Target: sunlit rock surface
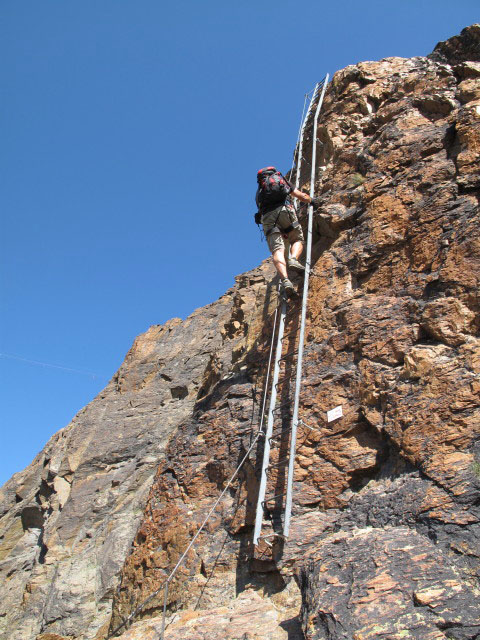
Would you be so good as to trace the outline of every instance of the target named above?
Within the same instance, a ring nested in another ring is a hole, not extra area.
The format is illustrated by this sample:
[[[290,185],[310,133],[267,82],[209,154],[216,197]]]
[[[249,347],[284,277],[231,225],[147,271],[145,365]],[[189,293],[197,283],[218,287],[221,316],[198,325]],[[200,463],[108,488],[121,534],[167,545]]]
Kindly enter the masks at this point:
[[[352,65],[334,74],[316,132],[320,147],[316,192],[323,201],[316,217],[300,416],[311,429],[301,428],[298,441],[291,536],[283,547],[255,551],[251,544],[261,447],[255,449],[169,588],[167,638],[331,640],[476,638],[480,633],[480,409],[479,281],[480,277],[480,26],[474,25],[437,47],[428,58],[394,58]],[[162,585],[250,445],[258,423],[276,301],[274,273],[270,260],[236,279],[236,285],[221,298],[183,321],[174,320],[139,337],[113,381],[68,427],[54,436],[34,462],[3,487],[0,549],[2,638],[25,640],[101,640]],[[123,640],[158,638],[164,597],[161,590],[122,633]],[[343,418],[327,424],[326,411],[342,404]],[[298,303],[291,303],[287,332],[298,322]],[[292,382],[285,370],[279,397],[289,396]],[[300,182],[308,189],[308,166]],[[305,143],[307,157],[311,148],[311,133]],[[278,473],[277,487],[286,480]]]
[[[166,620],[165,640],[233,640],[241,638],[245,640],[287,640],[292,637],[289,633],[289,626],[288,622],[281,623],[281,616],[273,604],[259,595],[255,590],[245,590],[227,606],[197,611],[189,611],[177,614]],[[134,624],[131,629],[120,636],[118,640],[158,640],[162,627],[162,618],[153,618],[147,621]]]

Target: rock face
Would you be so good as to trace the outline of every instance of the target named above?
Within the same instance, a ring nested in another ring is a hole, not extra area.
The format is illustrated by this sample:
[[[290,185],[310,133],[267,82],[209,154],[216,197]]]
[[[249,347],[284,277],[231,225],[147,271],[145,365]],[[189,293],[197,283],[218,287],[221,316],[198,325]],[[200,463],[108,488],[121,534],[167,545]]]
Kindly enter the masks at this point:
[[[291,535],[283,548],[261,556],[251,545],[261,446],[251,455],[169,587],[167,638],[362,640],[377,638],[472,639],[480,635],[480,424],[480,239],[480,26],[474,25],[436,48],[429,58],[393,58],[350,66],[336,73],[329,88],[316,134],[321,144],[316,190],[323,203],[316,217],[300,415],[312,429],[302,428],[299,435]],[[2,579],[1,638],[103,640],[143,601],[157,591],[121,638],[158,638],[164,591],[158,591],[248,448],[258,423],[276,301],[273,267],[269,261],[238,278],[232,291],[184,321],[172,321],[141,336],[104,392],[49,442],[30,467],[3,486],[0,552]],[[344,417],[327,424],[326,411],[342,404]],[[294,330],[299,315],[293,305],[287,330]],[[289,395],[289,380],[285,379],[280,393]]]
[[[190,316],[185,322],[175,319],[151,329],[137,339],[121,367],[104,391],[74,418],[70,425],[56,434],[26,470],[13,476],[1,489],[1,509],[0,568],[2,589],[0,616],[1,638],[30,640],[45,630],[72,637],[92,638],[109,624],[113,596],[120,572],[139,524],[153,477],[170,435],[189,416],[204,387],[224,367],[223,358],[230,362],[236,341],[239,312],[231,290],[215,303]],[[264,277],[260,268],[258,278]]]
[[[463,578],[453,563],[444,563],[444,555],[432,541],[407,527],[394,527],[359,529],[352,533],[340,532],[321,543],[321,562],[313,562],[301,569],[302,589],[306,603],[303,612],[303,622],[307,638],[360,638],[365,639],[419,637],[424,638],[475,637],[479,630],[479,596]]]
[[[241,638],[245,640],[289,640],[288,625],[281,625],[281,619],[278,610],[266,599],[262,599],[254,590],[246,590],[228,606],[214,608],[207,611],[195,612],[190,611],[174,617],[168,621],[168,625],[165,631],[165,640],[231,640],[237,640]],[[134,624],[130,630],[122,635],[122,640],[157,640],[160,636],[162,625],[160,619],[154,618],[148,621]]]

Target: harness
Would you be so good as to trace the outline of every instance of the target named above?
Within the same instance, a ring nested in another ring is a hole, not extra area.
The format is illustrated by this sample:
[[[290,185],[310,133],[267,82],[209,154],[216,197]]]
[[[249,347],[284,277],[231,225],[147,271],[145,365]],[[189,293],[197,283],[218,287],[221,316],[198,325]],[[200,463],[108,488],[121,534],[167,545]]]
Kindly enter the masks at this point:
[[[265,236],[267,237],[272,233],[276,232],[281,234],[284,239],[288,238],[288,234],[296,228],[301,226],[298,220],[294,222],[285,228],[282,229],[277,223],[282,211],[280,211],[277,216],[275,220],[274,224],[269,230],[265,232]]]

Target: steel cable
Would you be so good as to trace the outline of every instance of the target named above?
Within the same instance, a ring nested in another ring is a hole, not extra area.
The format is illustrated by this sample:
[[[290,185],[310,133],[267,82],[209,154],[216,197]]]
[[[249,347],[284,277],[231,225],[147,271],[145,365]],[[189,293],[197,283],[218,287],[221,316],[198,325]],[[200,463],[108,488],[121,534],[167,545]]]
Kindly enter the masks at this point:
[[[137,607],[130,613],[128,617],[111,632],[107,635],[106,640],[108,640],[117,634],[120,630],[128,625],[145,607],[150,602],[165,588],[165,594],[163,608],[162,621],[161,640],[164,638],[168,591],[169,586],[179,568],[223,497],[234,481],[260,437],[264,434],[263,430],[264,412],[268,391],[268,378],[270,374],[273,347],[278,311],[278,305],[275,314],[267,371],[267,376],[262,404],[262,412],[260,422],[260,426],[246,453],[225,487],[213,505],[199,528],[169,575],[159,588],[151,594]]]
[[[106,636],[106,640],[109,640],[130,623],[145,607],[150,602],[165,588],[162,618],[162,624],[160,640],[164,640],[169,585],[200,534],[201,533],[220,502],[238,475],[260,437],[265,435],[263,430],[264,414],[268,393],[268,380],[270,373],[273,350],[274,339],[276,331],[276,325],[278,314],[278,304],[275,313],[265,387],[263,397],[260,424],[259,428],[244,456],[233,474],[209,511],[207,515],[185,550],[177,562],[175,566],[161,586],[151,594],[137,607],[129,615],[125,620]],[[297,141],[297,148],[302,139],[302,130],[305,123],[304,118],[306,102],[311,92],[305,95],[305,98],[301,124]],[[297,167],[296,182],[298,186],[299,176],[299,172]],[[292,168],[292,173],[295,163],[295,153]],[[315,92],[320,83],[318,83],[313,91]]]
[[[168,594],[168,586],[174,577],[177,571],[198,537],[202,531],[221,500],[237,476],[262,433],[261,431],[258,431],[245,455],[238,466],[225,487],[213,505],[199,528],[168,577],[161,586],[143,601],[130,615],[107,636],[106,640],[108,640],[118,633],[121,629],[127,625],[143,610],[145,606],[165,588]],[[165,626],[166,606],[165,600],[163,613],[161,638],[163,639]]]

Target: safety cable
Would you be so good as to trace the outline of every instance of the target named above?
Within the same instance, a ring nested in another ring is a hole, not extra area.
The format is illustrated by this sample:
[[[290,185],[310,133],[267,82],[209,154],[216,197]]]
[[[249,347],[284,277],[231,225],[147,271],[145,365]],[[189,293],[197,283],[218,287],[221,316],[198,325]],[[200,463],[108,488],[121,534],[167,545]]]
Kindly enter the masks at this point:
[[[274,316],[272,337],[271,341],[269,357],[264,389],[259,429],[257,430],[261,431],[263,426],[265,405],[266,405],[266,401],[268,385],[268,380],[270,375],[271,361],[273,350],[273,336],[275,335],[278,310],[278,305],[277,305]],[[255,312],[258,306],[257,302],[258,300],[258,291],[257,291],[249,320],[247,333],[245,337],[245,343],[247,346],[250,333],[250,327],[251,327]],[[255,409],[258,380],[259,374],[257,373],[255,384],[253,388],[253,404],[251,425],[253,424],[255,416]],[[278,286],[277,293],[279,293],[280,287],[280,283]],[[267,294],[265,296],[266,299]]]
[[[142,611],[147,604],[165,588],[165,593],[162,624],[161,639],[163,640],[165,627],[166,608],[168,593],[168,587],[185,558],[205,526],[221,500],[237,476],[262,433],[261,431],[258,431],[245,455],[228,482],[222,492],[217,499],[194,536],[191,541],[164,583],[155,591],[151,594],[119,625],[107,636],[106,640],[110,639],[124,627]]]
[[[276,331],[276,327],[279,306],[277,305],[275,312],[265,386],[262,403],[261,415],[259,428],[243,458],[232,475],[221,493],[218,497],[200,526],[185,550],[177,562],[175,566],[161,586],[151,594],[137,607],[129,615],[129,616],[110,633],[106,636],[106,640],[109,640],[130,623],[145,607],[150,602],[165,588],[160,640],[164,640],[169,586],[187,555],[227,491],[233,483],[260,437],[265,435],[263,428],[265,414],[265,410],[268,394],[268,381],[270,374],[273,352],[274,339]],[[304,123],[306,102],[312,92],[305,94],[304,108],[303,106],[302,118],[297,141],[297,146],[303,139],[301,135]],[[297,168],[296,180],[298,184],[299,177]],[[295,163],[295,153],[292,168],[292,173]],[[314,93],[319,85],[317,84],[312,93]],[[278,292],[280,295],[280,283]]]
[[[304,102],[301,119],[298,133],[294,156],[293,159],[291,171],[291,175],[292,177],[294,167],[298,159],[298,155],[300,139],[305,113],[306,106],[309,95],[307,92],[305,95]]]
[[[305,94],[304,102],[300,124],[297,139],[295,150],[293,158],[292,165],[290,172],[290,182],[292,182],[293,172],[295,167],[298,162],[299,155],[300,151],[300,143],[304,120],[306,107],[310,92]],[[296,200],[294,198],[293,202],[293,206],[297,214],[298,211],[298,205]],[[298,165],[296,171],[296,179],[295,188],[298,188]]]
[[[288,460],[288,470],[285,493],[277,494],[265,499],[269,482],[269,469],[279,465],[270,463],[271,446],[275,446],[276,439],[271,437],[276,419],[275,412],[282,408],[286,403],[276,407],[278,386],[285,381],[285,373],[279,383],[280,364],[282,360],[283,334],[286,312],[286,305],[284,301],[281,308],[274,368],[270,398],[270,406],[266,428],[261,477],[258,493],[253,542],[256,547],[262,538],[268,544],[266,537],[279,537],[288,540],[292,505],[293,480],[296,451],[296,437],[299,421],[298,417],[302,376],[303,349],[304,345],[309,276],[311,265],[311,250],[313,207],[312,202],[315,184],[316,133],[318,116],[328,82],[328,74],[323,80],[317,83],[311,97],[307,112],[302,118],[299,136],[296,171],[295,189],[299,189],[302,168],[303,150],[306,127],[311,123],[310,117],[316,104],[315,115],[313,121],[313,138],[308,217],[307,252],[302,300],[301,317],[296,354],[297,360],[295,379],[295,393],[293,401],[293,413],[290,434],[290,443],[288,455],[281,460],[281,465]],[[261,536],[264,521],[265,507],[268,501],[280,499],[286,496],[284,510],[283,531],[281,535],[274,529],[274,533],[265,536]],[[278,472],[273,476],[278,482]],[[287,405],[291,404],[290,398]]]
[[[265,382],[265,387],[263,397],[260,423],[258,433],[262,432],[265,415],[265,409],[267,400],[268,392],[268,382],[270,375],[271,366],[273,351],[274,341],[274,337],[276,332],[276,328],[278,313],[279,305],[277,304],[275,311],[273,324],[273,328],[268,362],[267,371]],[[279,283],[277,291],[279,298],[280,296],[280,283]]]
[[[311,267],[311,254],[313,227],[313,206],[312,201],[314,196],[315,186],[317,127],[318,119],[328,83],[329,76],[327,73],[322,84],[322,90],[315,94],[318,99],[313,122],[312,137],[312,157],[310,183],[310,201],[308,206],[307,245],[300,325],[300,330],[298,344],[297,364],[295,378],[295,386],[294,403],[290,437],[290,450],[288,460],[288,469],[283,536],[288,539],[291,517],[293,489],[294,463],[295,465],[297,431],[299,420],[300,395],[302,379],[303,354],[305,339],[305,332],[309,285],[309,278]],[[316,87],[320,89],[320,82]]]
[[[275,332],[278,313],[278,304],[275,311],[267,373],[265,387],[262,404],[262,410],[260,426],[245,455],[205,518],[200,527],[197,531],[175,566],[167,578],[158,589],[151,594],[120,624],[110,633],[107,635],[106,640],[108,640],[117,634],[121,629],[125,627],[144,609],[146,605],[165,588],[162,619],[162,626],[160,640],[164,640],[164,636],[169,585],[173,579],[177,571],[198,537],[206,525],[211,516],[240,471],[258,440],[264,434],[263,429],[264,413],[268,392],[268,380],[270,373]]]

